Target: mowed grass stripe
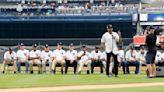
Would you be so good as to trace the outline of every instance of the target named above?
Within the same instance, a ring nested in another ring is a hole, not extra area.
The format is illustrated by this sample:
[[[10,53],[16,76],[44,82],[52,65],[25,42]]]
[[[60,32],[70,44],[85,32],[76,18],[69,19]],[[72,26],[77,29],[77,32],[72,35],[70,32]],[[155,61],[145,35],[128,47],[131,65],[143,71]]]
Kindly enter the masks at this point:
[[[119,74],[120,78],[110,77],[112,78],[107,78],[105,74],[101,75],[97,73],[93,75],[84,75],[86,74],[78,75],[69,74],[67,75],[62,75],[58,73],[59,74],[54,75],[48,74],[44,75],[42,74],[40,75],[36,74],[32,75],[28,74],[18,74],[14,75],[12,74],[8,74],[0,75],[0,88],[7,88],[30,87],[39,87],[54,86],[58,86],[75,85],[85,85],[92,84],[90,85],[103,84],[118,84],[123,83],[121,84],[128,83],[137,83],[154,82],[164,82],[164,78],[159,78],[149,79],[145,77],[147,76],[143,74],[139,75],[130,74],[132,75],[127,75]]]

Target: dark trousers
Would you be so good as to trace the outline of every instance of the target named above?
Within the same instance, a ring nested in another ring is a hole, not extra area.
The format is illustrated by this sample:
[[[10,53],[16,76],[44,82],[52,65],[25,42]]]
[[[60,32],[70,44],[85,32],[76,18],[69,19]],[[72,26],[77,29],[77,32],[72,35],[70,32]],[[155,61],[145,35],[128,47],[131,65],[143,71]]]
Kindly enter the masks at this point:
[[[92,75],[94,72],[94,67],[99,66],[100,66],[100,73],[103,73],[103,65],[102,61],[92,61],[91,66],[91,71]]]
[[[19,61],[17,61],[17,65],[18,73],[22,72],[21,71],[21,62]],[[28,61],[26,61],[25,64],[26,69],[25,72],[28,73],[28,69],[29,65]]]
[[[107,57],[106,70],[106,75],[110,75],[109,74],[110,60],[111,56],[113,56],[114,62],[114,69],[113,70],[116,77],[118,74],[118,67],[119,63],[117,59],[117,55],[116,55],[111,52],[112,53],[107,53]]]
[[[123,74],[126,74],[126,62],[124,61],[121,63],[122,65]]]
[[[127,61],[126,64],[126,71],[129,75],[130,71],[129,70],[129,65],[135,65],[136,67],[135,74],[138,74],[139,72],[140,62],[136,61],[132,62]]]
[[[71,62],[68,60],[66,60],[65,73],[66,75],[68,71],[68,67],[71,66],[75,67],[74,68],[74,74],[76,74],[77,65],[77,61],[73,61],[73,63],[69,63]]]

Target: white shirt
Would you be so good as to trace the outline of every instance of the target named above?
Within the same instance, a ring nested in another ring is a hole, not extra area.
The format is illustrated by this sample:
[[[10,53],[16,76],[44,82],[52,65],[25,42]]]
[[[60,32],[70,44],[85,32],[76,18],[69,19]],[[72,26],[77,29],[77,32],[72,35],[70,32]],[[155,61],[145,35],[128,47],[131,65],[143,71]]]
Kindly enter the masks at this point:
[[[71,61],[77,60],[77,51],[75,50],[70,51],[72,50],[68,50],[66,53],[66,58],[69,60],[73,60]]]
[[[103,53],[101,53],[100,59],[103,60],[105,60],[105,62],[107,58],[105,50]]]
[[[22,61],[25,62],[23,61],[28,61],[29,51],[25,49],[23,50],[18,50],[17,53],[18,60]]]
[[[66,52],[62,49],[60,50],[57,49],[53,51],[53,57],[57,59],[56,60],[60,61],[61,60],[65,59]]]
[[[31,50],[29,56],[30,57],[35,58],[36,57],[40,57],[41,55],[41,51],[39,50],[33,51],[35,50]]]
[[[9,61],[14,60],[16,60],[17,57],[15,52],[13,50],[11,54],[10,54],[8,50],[6,53],[5,51],[4,58],[6,60],[11,60]]]
[[[146,62],[142,62],[139,60],[143,60],[146,61],[146,54],[147,52],[145,50],[143,54],[142,55],[140,50],[137,55],[137,61],[138,59],[141,63],[145,63]]]
[[[164,62],[164,53],[163,51],[161,58],[162,59],[163,58],[162,62],[163,60]]]
[[[110,32],[105,32],[107,33],[104,33],[101,39],[101,43],[105,43],[105,49],[106,53],[107,53],[113,52],[113,54],[118,54],[118,50],[117,43],[119,41],[119,37],[117,33],[116,32],[112,32],[112,34],[108,33]]]
[[[126,60],[136,60],[137,56],[137,53],[134,49],[132,54],[130,50],[129,50],[127,51],[125,56]]]
[[[51,61],[52,53],[52,51],[47,51],[49,52],[43,51],[41,53],[41,58],[43,61],[47,61],[47,60]]]
[[[91,52],[91,58],[93,58],[97,60],[99,60],[101,56],[101,51],[98,51],[98,53],[95,52],[95,50]]]
[[[80,51],[78,54],[78,58],[79,57],[82,56],[82,57],[81,58],[80,60],[85,62],[86,61],[90,59],[91,57],[90,53],[87,51],[86,50],[85,55],[83,57],[82,55],[84,54],[84,51]]]
[[[157,51],[155,59],[157,62],[160,62],[162,58],[162,53],[159,51]]]
[[[124,50],[120,50],[119,49],[118,54],[117,58],[118,56],[118,61],[121,62],[125,60],[125,57]]]

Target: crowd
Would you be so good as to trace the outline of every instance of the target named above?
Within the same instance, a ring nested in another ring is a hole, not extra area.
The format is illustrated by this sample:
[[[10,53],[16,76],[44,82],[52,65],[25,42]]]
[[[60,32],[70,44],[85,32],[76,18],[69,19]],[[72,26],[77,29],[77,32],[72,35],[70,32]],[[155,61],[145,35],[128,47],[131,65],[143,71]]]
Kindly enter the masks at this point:
[[[77,74],[81,74],[81,71],[85,64],[86,67],[87,65],[86,72],[88,74],[93,74],[94,72],[94,67],[100,66],[100,71],[101,75],[103,73],[105,68],[106,68],[106,58],[107,60],[106,52],[101,50],[100,47],[96,46],[94,50],[90,52],[88,50],[86,45],[82,45],[81,50],[79,51],[75,50],[74,45],[72,42],[69,46],[69,50],[67,50],[67,51],[62,48],[63,46],[61,42],[58,42],[55,50],[51,51],[47,43],[46,45],[45,45],[43,50],[38,49],[37,44],[34,44],[31,49],[32,50],[27,50],[24,44],[22,43],[20,44],[19,49],[17,52],[14,51],[10,48],[6,51],[4,55],[4,59],[2,67],[2,73],[5,73],[6,65],[10,64],[13,65],[13,69],[14,73],[21,73],[21,64],[24,63],[26,68],[25,69],[25,73],[28,73],[33,74],[33,66],[36,65],[38,66],[38,73],[41,74],[41,73],[46,74],[47,71],[54,75],[56,72],[56,65],[60,65],[61,67],[61,74],[67,74],[68,72],[68,68],[73,66],[74,70],[74,74],[79,73]],[[140,74],[140,72],[141,66],[146,64],[145,55],[146,57],[147,50],[142,46],[139,50],[135,50],[134,47],[129,47],[128,51],[124,51],[120,45],[119,48],[118,55],[117,57],[119,62],[119,66],[122,66],[123,73],[126,74],[130,74],[130,71],[129,66],[134,65],[136,68],[134,72],[136,74]],[[155,60],[157,65],[164,65],[164,53],[158,50],[156,56]],[[111,62],[110,71],[112,73],[116,72],[112,69],[113,63],[113,58],[111,58]],[[48,70],[47,70],[46,65],[48,65]]]
[[[47,4],[46,3],[40,4],[35,3],[31,4],[25,3],[24,5],[24,3],[16,5],[9,5],[11,6],[6,5],[0,6],[0,13],[1,15],[5,15],[26,16],[35,16],[33,15],[42,16],[53,16],[63,14],[79,14],[83,15],[87,13],[88,14],[98,14],[100,15],[105,13],[109,15],[109,14],[114,13],[118,13],[118,14],[122,13],[133,14],[131,13],[136,13],[138,11],[138,7],[131,5],[124,5],[120,3],[110,4],[105,3],[107,2],[91,3],[58,3],[54,3],[56,2]]]

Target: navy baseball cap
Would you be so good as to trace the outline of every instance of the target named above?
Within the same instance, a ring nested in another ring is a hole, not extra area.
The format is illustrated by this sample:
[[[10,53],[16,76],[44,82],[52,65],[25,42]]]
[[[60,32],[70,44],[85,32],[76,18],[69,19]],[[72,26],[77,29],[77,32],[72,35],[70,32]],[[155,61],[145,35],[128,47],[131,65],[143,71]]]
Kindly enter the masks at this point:
[[[86,48],[86,45],[84,44],[83,43],[82,48]]]
[[[145,47],[143,46],[141,46],[140,49],[145,49]]]
[[[113,28],[113,27],[110,23],[109,25],[108,23],[107,28]]]
[[[36,49],[37,45],[38,44],[33,44],[33,48],[34,46]]]
[[[24,43],[20,43],[20,46],[24,46]]]
[[[95,49],[99,49],[99,46],[95,46]]]
[[[69,46],[74,46],[73,42],[72,44],[71,42]]]
[[[62,42],[58,42],[60,43],[57,43],[57,45],[63,45]]]
[[[156,29],[152,26],[151,25],[149,29]]]
[[[45,44],[45,47],[48,48],[50,46],[47,44]]]

